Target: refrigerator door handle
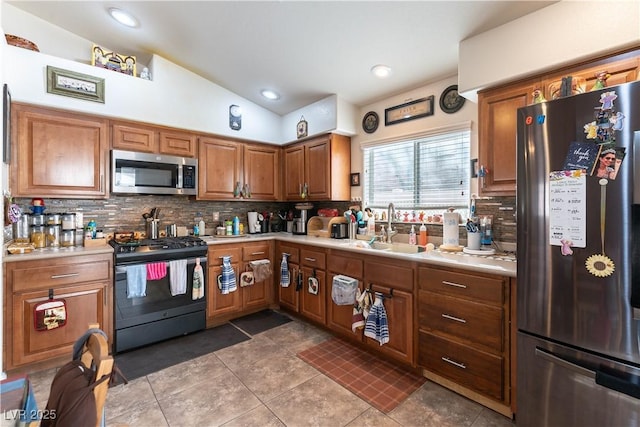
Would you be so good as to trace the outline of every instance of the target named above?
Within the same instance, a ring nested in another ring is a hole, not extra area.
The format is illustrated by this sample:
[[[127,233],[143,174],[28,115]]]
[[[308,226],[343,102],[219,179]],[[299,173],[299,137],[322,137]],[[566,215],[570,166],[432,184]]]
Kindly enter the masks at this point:
[[[625,373],[603,366],[596,370],[589,369],[572,362],[568,361],[561,357],[537,346],[534,354],[550,362],[561,366],[571,370],[581,375],[594,379],[595,383],[606,388],[640,399],[640,376],[629,373]]]
[[[594,379],[596,378],[596,372],[574,363],[566,360],[565,359],[539,347],[536,347],[535,351],[535,355],[544,359],[550,362],[564,367],[584,376]]]
[[[640,376],[626,373],[622,373],[610,368],[601,367],[603,368],[596,370],[596,383],[607,388],[620,392],[638,399],[640,399]]]

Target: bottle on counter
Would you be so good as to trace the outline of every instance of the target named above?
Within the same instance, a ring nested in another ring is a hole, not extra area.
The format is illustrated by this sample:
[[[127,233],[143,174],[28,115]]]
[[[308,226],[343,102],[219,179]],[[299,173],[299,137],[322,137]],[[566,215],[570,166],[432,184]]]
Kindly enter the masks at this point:
[[[233,233],[233,224],[232,220],[228,219],[225,222],[225,234],[228,235],[232,235]]]
[[[421,246],[426,246],[427,244],[428,237],[427,235],[427,231],[426,227],[424,223],[423,222],[419,230],[419,235],[418,244]]]
[[[415,226],[413,225],[412,224],[411,229],[409,235],[409,244],[414,245],[418,244],[417,243],[416,238]]]
[[[206,228],[204,218],[199,212],[198,214],[199,220],[198,224],[200,237],[206,235]]]
[[[369,216],[367,223],[367,234],[372,236],[375,235],[375,220],[373,214],[370,213]]]
[[[235,216],[233,220],[232,227],[232,234],[235,235],[239,235],[240,233],[240,222],[238,216]]]

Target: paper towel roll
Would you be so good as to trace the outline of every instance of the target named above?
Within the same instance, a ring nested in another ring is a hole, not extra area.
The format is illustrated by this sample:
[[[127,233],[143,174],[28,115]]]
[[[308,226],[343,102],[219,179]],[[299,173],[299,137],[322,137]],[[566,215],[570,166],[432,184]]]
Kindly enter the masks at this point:
[[[459,214],[456,212],[445,212],[443,218],[444,218],[443,225],[443,245],[449,247],[455,247],[459,246]]]

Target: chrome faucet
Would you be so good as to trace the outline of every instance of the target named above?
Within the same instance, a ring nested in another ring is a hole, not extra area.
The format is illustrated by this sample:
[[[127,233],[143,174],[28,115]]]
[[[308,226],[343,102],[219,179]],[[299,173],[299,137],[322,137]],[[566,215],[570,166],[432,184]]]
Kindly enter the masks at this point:
[[[389,203],[388,207],[387,216],[388,221],[387,232],[387,241],[388,243],[392,243],[392,238],[397,232],[392,229],[392,220],[395,216],[395,207],[393,203]]]

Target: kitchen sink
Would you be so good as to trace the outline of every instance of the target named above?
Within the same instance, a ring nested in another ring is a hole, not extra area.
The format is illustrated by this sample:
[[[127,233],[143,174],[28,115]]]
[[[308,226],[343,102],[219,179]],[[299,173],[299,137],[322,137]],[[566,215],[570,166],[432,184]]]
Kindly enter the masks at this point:
[[[410,254],[419,252],[420,247],[416,245],[412,245],[405,243],[389,243],[379,242],[375,241],[370,245],[372,249],[376,250],[393,252]]]

